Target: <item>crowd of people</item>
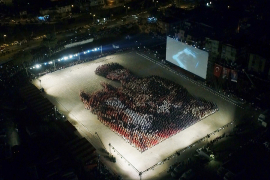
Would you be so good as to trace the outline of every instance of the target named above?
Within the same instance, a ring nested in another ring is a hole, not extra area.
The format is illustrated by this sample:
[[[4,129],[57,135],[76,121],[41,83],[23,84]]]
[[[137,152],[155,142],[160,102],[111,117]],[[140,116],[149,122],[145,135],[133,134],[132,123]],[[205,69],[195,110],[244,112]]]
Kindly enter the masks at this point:
[[[95,74],[99,75],[111,80],[117,80],[121,82],[122,83],[124,83],[131,80],[135,78],[136,77],[132,75],[129,70],[125,69],[124,67],[117,63],[110,63],[99,66],[98,66],[95,71]]]
[[[118,88],[106,83],[101,83],[104,89],[90,94],[80,91],[80,97],[86,108],[96,115],[100,121],[126,140],[128,142],[142,152],[154,146],[160,142],[185,129],[204,118],[214,113],[218,110],[217,105],[201,98],[194,97],[189,94],[187,90],[180,85],[166,79],[156,76],[151,76],[143,78],[137,77],[129,72],[127,69],[116,63],[101,65],[95,70],[96,74],[100,75],[113,80],[120,80],[122,86]]]

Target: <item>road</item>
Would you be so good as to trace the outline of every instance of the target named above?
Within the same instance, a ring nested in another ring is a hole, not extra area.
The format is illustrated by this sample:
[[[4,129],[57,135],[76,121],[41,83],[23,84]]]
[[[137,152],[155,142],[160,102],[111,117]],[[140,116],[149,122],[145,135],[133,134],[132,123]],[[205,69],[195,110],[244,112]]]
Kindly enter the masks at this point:
[[[7,54],[4,56],[0,56],[0,64],[2,64],[11,60],[14,54],[20,51],[33,49],[41,45],[42,39],[37,39],[39,40],[32,40],[24,44],[20,45],[15,45],[6,47],[6,49],[8,49],[12,52],[8,54]],[[88,23],[90,22],[84,22],[82,23],[76,24],[72,24],[69,28],[74,30],[70,31],[67,30],[67,31],[63,33],[57,33],[57,35],[56,36],[59,41],[64,39],[68,37],[68,36],[72,36],[76,34],[75,31],[75,27],[82,27],[85,25],[89,25],[93,26],[97,28],[97,30],[103,27],[104,25],[93,25]],[[121,18],[120,19],[113,21],[109,21],[105,26],[107,26],[109,28],[116,27],[124,24]],[[127,17],[127,21],[124,23],[130,23],[138,21],[136,20],[138,19],[132,16],[124,16]],[[138,17],[145,17],[147,16],[147,12],[143,12],[138,14]]]

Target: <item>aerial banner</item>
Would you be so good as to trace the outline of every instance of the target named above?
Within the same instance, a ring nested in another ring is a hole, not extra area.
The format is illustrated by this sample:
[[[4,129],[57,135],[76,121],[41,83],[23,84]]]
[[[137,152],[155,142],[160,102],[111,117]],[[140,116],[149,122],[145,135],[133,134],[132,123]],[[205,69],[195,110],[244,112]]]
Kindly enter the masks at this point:
[[[229,78],[230,70],[230,69],[223,67],[222,78],[225,79],[225,78],[228,79]]]
[[[237,82],[238,76],[238,74],[236,70],[231,70],[231,81],[236,82]]]
[[[222,69],[222,66],[221,66],[217,64],[215,64],[214,69],[214,74],[216,77],[220,77]]]

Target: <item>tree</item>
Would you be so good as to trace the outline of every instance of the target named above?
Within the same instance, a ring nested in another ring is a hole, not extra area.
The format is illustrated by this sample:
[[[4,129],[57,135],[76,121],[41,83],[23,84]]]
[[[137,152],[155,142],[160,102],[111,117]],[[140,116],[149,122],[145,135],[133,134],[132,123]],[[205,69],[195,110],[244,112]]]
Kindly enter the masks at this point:
[[[19,65],[26,64],[31,61],[33,56],[32,55],[30,52],[31,51],[24,51],[23,49],[23,51],[16,53],[13,57],[13,61],[11,62],[15,65]]]
[[[156,7],[152,7],[154,8],[151,8],[150,7],[149,12],[151,15],[152,16],[156,17],[158,13],[158,8]]]
[[[91,34],[93,34],[97,32],[97,31],[96,27],[92,26],[90,29]]]
[[[49,48],[49,55],[51,55],[51,49],[55,47],[57,45],[57,41],[58,41],[56,37],[56,34],[53,32],[49,32],[47,33],[45,39],[44,37],[42,43],[45,47]]]

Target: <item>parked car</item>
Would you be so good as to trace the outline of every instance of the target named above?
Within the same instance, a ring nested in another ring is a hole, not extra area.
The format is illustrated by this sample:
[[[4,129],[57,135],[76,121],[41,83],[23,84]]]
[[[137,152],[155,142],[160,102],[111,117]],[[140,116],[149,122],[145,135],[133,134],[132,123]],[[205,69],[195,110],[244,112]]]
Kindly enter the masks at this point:
[[[223,176],[229,171],[225,169],[225,168],[221,166],[221,168],[220,166],[218,170],[217,171],[217,175],[221,177],[225,177]]]
[[[182,176],[178,179],[181,180],[189,180],[195,177],[195,172],[191,169],[189,169],[189,170],[182,174]]]
[[[6,137],[6,130],[5,129],[1,129],[0,132],[0,137]]]
[[[19,43],[27,43],[27,40],[23,40]]]
[[[171,176],[174,178],[176,178],[180,177],[183,172],[185,172],[186,168],[186,167],[180,164],[181,165],[176,166],[173,170],[173,172],[171,172]]]

